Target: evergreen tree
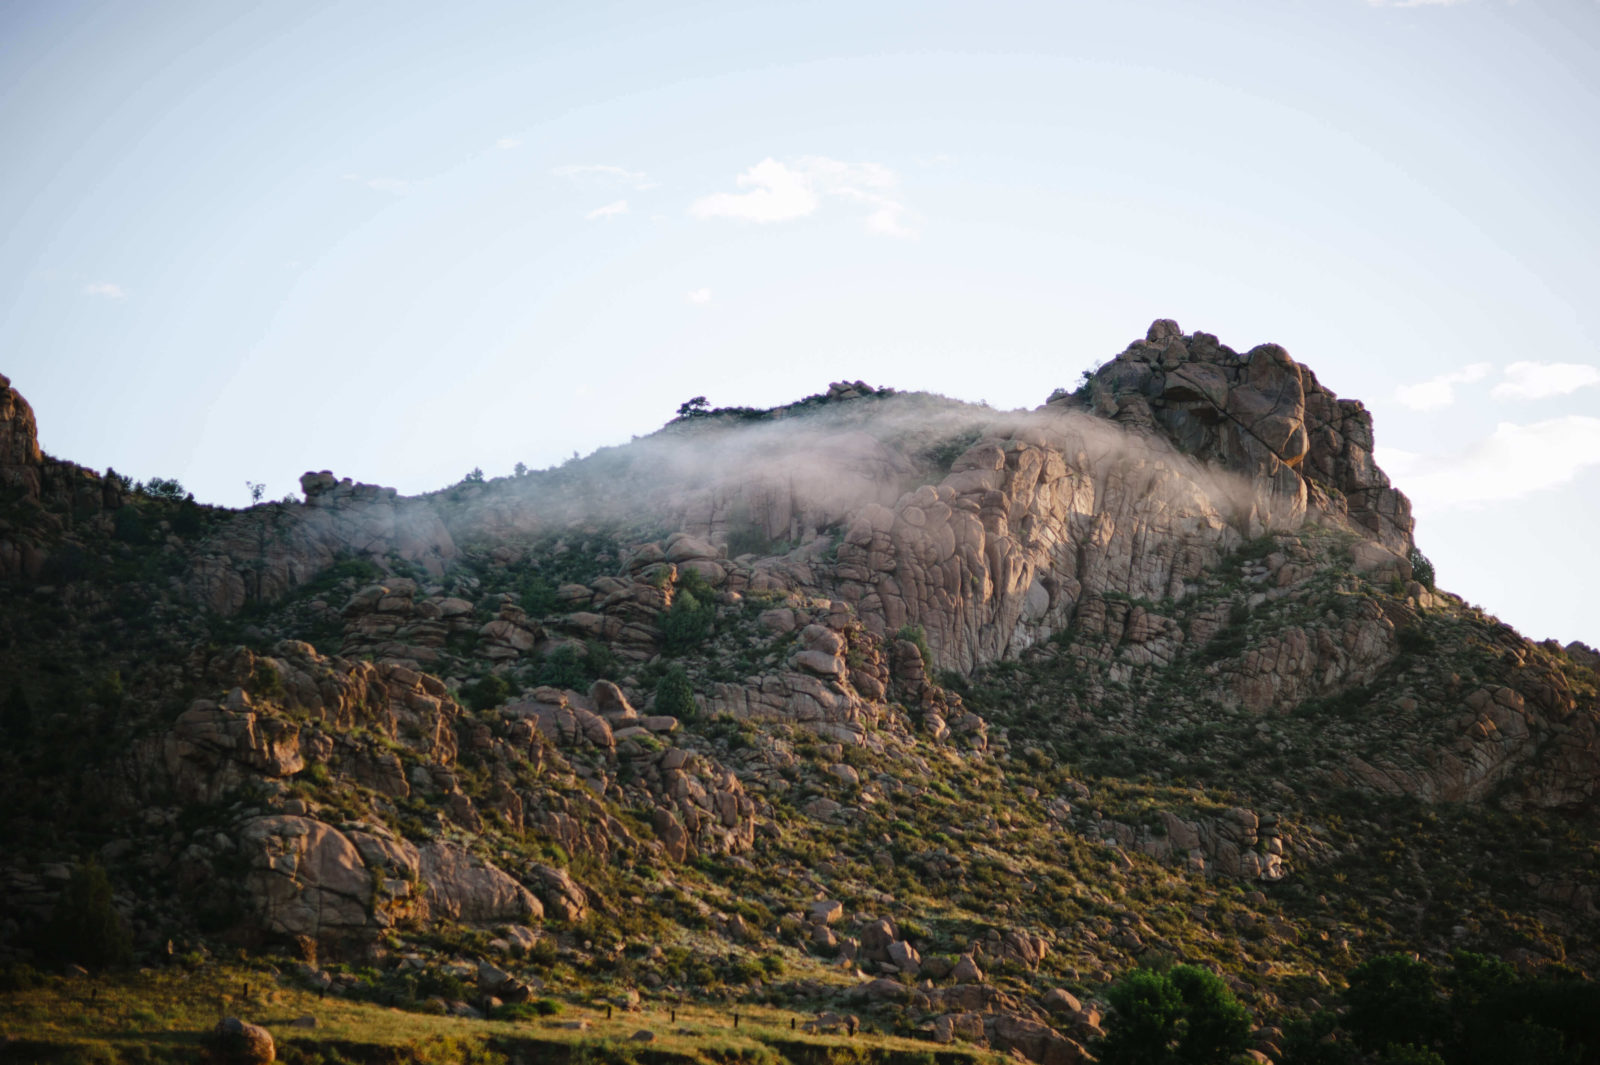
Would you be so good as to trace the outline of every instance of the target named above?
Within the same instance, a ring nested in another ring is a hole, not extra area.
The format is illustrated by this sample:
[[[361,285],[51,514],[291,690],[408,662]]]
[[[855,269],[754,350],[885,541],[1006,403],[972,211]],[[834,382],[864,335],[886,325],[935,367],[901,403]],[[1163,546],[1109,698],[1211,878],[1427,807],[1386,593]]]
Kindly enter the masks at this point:
[[[128,964],[132,958],[131,932],[113,906],[111,885],[105,871],[98,863],[91,861],[76,869],[59,899],[45,929],[42,953],[63,963],[73,963],[92,968]]]

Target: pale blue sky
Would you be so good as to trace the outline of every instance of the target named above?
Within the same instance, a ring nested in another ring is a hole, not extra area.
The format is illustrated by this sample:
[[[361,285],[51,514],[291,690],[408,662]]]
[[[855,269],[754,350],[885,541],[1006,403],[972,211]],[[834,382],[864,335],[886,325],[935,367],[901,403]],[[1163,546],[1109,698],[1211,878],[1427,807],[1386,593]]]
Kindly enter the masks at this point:
[[[242,505],[247,478],[282,496],[308,468],[419,491],[523,461],[538,467],[655,429],[690,395],[733,406],[784,403],[844,378],[1030,407],[1166,315],[1236,346],[1279,341],[1335,390],[1372,406],[1385,465],[1417,502],[1419,543],[1437,562],[1442,582],[1535,635],[1600,642],[1600,573],[1589,545],[1600,518],[1600,4],[1587,0],[1370,3],[1365,0],[1218,0],[961,4],[87,3],[0,0],[0,367],[38,409],[46,450],[98,468],[179,478],[203,500]]]

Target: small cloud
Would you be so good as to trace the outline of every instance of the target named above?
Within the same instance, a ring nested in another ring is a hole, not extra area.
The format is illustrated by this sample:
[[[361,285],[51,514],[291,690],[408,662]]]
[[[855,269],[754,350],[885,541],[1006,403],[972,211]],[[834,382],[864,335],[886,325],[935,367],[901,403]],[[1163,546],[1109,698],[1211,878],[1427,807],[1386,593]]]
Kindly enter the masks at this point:
[[[126,300],[127,294],[120,284],[107,281],[87,282],[82,291],[87,295],[113,300]]]
[[[350,181],[364,186],[375,191],[397,196],[405,195],[423,182],[411,180],[387,177],[368,177],[351,173],[342,175],[344,180]]]
[[[1517,362],[1506,367],[1503,381],[1494,387],[1491,394],[1494,399],[1541,399],[1570,394],[1583,388],[1600,384],[1600,368],[1585,364],[1559,363]]]
[[[763,223],[786,221],[806,216],[815,211],[820,201],[805,174],[769,157],[736,177],[736,184],[750,191],[739,193],[717,193],[697,199],[689,210],[693,216],[702,219],[721,217]]]
[[[1493,368],[1487,363],[1476,363],[1422,382],[1396,388],[1396,401],[1409,408],[1418,411],[1428,411],[1446,408],[1455,402],[1455,386],[1477,382],[1485,378]]]
[[[700,305],[709,304],[713,298],[713,294],[711,288],[700,288],[689,291],[685,296],[689,303]]]
[[[629,213],[629,206],[627,200],[618,200],[595,209],[587,213],[584,217],[589,220],[607,219]]]
[[[1564,485],[1590,467],[1600,466],[1600,418],[1574,415],[1525,425],[1503,422],[1489,436],[1456,454],[1430,456],[1384,448],[1377,457],[1396,485],[1423,508],[1442,509],[1504,501]]]
[[[512,136],[502,136],[495,141],[495,148],[502,150],[509,150],[520,146],[522,142],[519,138]]]
[[[639,191],[647,190],[656,187],[645,172],[628,170],[620,166],[595,164],[567,165],[555,168],[550,172],[557,176],[568,178],[579,183],[630,187]]]
[[[902,237],[916,236],[908,208],[897,199],[898,174],[878,163],[850,163],[821,156],[806,156],[787,164],[769,157],[737,176],[736,184],[747,192],[717,193],[701,197],[690,206],[690,214],[699,219],[723,218],[760,223],[785,222],[808,216],[817,211],[825,199],[844,200],[866,208],[866,229],[875,234]]]
[[[1367,0],[1368,6],[1375,7],[1410,8],[1419,7],[1441,7],[1458,6],[1470,1],[1468,0]]]

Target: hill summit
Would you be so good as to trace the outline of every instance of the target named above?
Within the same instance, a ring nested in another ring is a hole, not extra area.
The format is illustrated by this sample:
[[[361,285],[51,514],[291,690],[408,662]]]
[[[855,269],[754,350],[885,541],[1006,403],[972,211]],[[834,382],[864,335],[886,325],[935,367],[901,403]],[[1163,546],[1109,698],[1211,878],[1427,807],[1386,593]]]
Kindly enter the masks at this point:
[[[1241,352],[1161,319],[1139,341],[1032,410],[1012,412],[849,381],[779,409],[713,408],[698,396],[659,432],[553,469],[464,482],[418,498],[316,471],[301,479],[304,498],[233,511],[198,505],[173,481],[133,482],[42,455],[30,406],[0,377],[0,665],[4,668],[0,959],[41,966],[92,960],[60,930],[83,868],[103,869],[134,955],[147,963],[274,958],[281,979],[347,997],[480,1017],[532,999],[758,1003],[902,1035],[1010,1052],[1050,1065],[1086,1059],[1106,1031],[1107,987],[1134,966],[1209,968],[1254,1012],[1256,1060],[1295,1054],[1283,1027],[1333,1005],[1359,965],[1403,951],[1438,966],[1463,952],[1576,980],[1596,965],[1600,653],[1533,641],[1436,586],[1404,496],[1374,463],[1372,417],[1272,343]]]

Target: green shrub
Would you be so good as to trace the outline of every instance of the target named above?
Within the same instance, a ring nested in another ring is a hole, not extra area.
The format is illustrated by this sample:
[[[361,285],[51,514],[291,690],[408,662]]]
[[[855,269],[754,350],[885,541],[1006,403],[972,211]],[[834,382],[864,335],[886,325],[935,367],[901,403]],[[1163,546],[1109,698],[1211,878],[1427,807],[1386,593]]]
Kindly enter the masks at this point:
[[[1420,550],[1413,546],[1408,553],[1408,560],[1412,566],[1413,579],[1417,581],[1430,591],[1434,591],[1436,574],[1434,565]]]
[[[704,592],[707,598],[703,601],[686,586],[691,582],[681,581],[672,604],[661,622],[665,652],[671,655],[680,655],[699,646],[711,635],[715,617],[715,607],[709,600],[709,588]]]
[[[540,668],[537,679],[539,684],[564,689],[580,690],[587,687],[592,680],[585,666],[583,653],[570,643],[557,648],[546,656]]]
[[[1387,954],[1369,959],[1353,970],[1345,998],[1347,1009],[1343,1022],[1361,1048],[1375,1052],[1391,1045],[1431,1045],[1442,1031],[1444,1021],[1435,973],[1427,963],[1400,954]]]
[[[538,575],[532,575],[522,582],[519,591],[520,606],[531,617],[543,617],[555,613],[559,602],[555,589],[548,580]]]
[[[43,934],[41,953],[63,963],[74,963],[90,968],[128,964],[132,958],[132,938],[129,930],[113,906],[111,885],[104,868],[92,861],[75,870],[57,903]]]
[[[461,698],[472,711],[481,711],[502,705],[510,695],[510,686],[504,678],[496,674],[491,673],[478,680],[463,685],[460,690]]]
[[[1107,997],[1113,1011],[1108,1034],[1096,1048],[1102,1065],[1224,1065],[1245,1049],[1251,1029],[1249,1014],[1215,973],[1183,964],[1163,973],[1141,968],[1130,973],[1109,990]]]
[[[674,665],[657,681],[655,688],[655,713],[686,719],[694,717],[697,711],[692,684],[682,666]]]
[[[178,480],[155,477],[135,486],[135,492],[162,502],[181,503],[190,496]]]
[[[1171,1060],[1170,1052],[1182,1015],[1182,997],[1165,975],[1148,970],[1134,970],[1110,989],[1107,996],[1111,1009],[1108,1034],[1096,1049],[1100,1061],[1106,1065],[1158,1065]]]
[[[582,656],[582,665],[590,681],[605,679],[615,679],[621,672],[620,662],[609,646],[599,641],[591,639],[585,642],[585,650]]]
[[[465,999],[468,995],[467,987],[460,978],[452,973],[435,969],[424,969],[417,974],[415,985],[417,998],[426,998],[435,996],[451,1001]]]
[[[494,1008],[490,1014],[490,1019],[508,1021],[530,1021],[559,1014],[563,1010],[560,1003],[550,999],[536,999],[519,1003],[504,1003]]]

